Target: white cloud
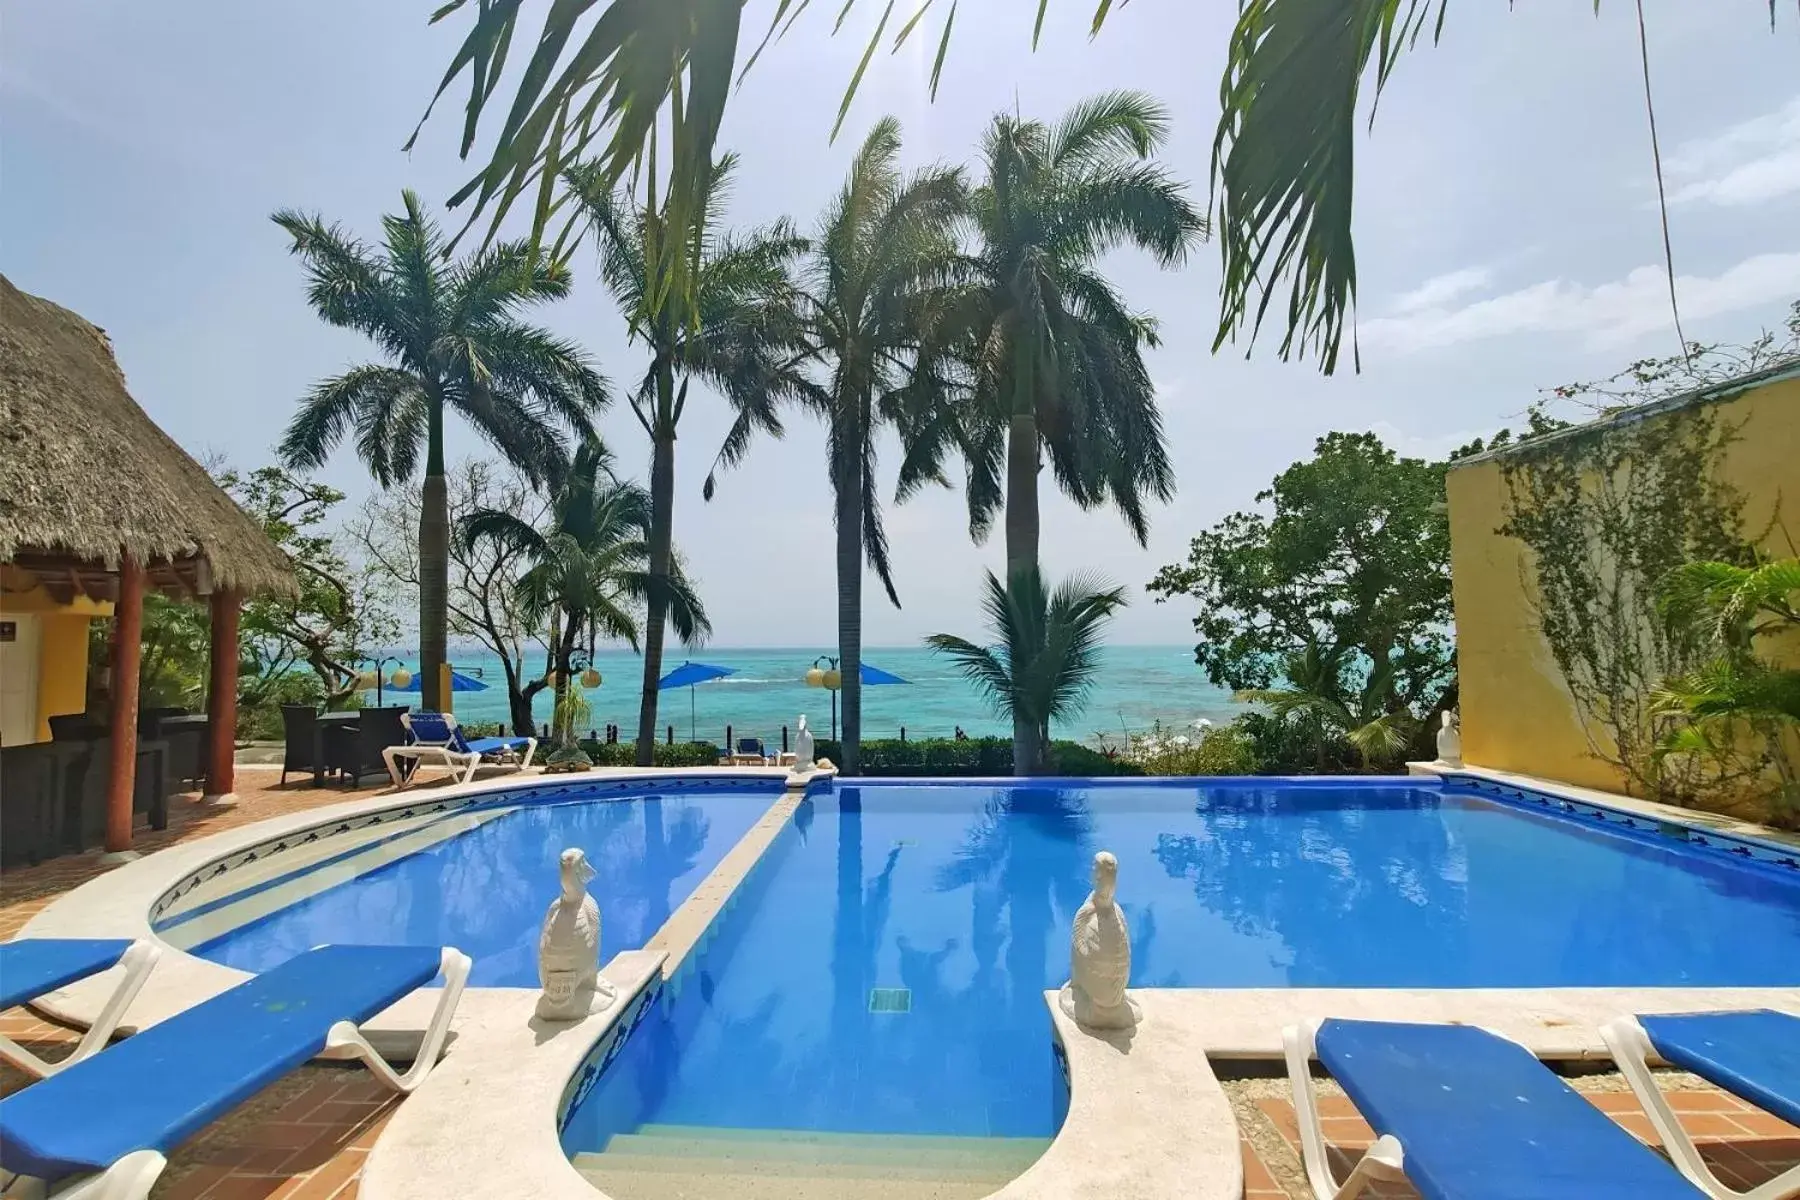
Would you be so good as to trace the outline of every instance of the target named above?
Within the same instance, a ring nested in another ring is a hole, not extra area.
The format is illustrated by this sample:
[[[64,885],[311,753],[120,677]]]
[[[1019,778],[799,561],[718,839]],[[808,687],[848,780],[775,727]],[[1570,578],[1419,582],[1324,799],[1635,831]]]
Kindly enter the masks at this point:
[[[1395,313],[1408,313],[1440,307],[1464,295],[1488,286],[1491,281],[1490,270],[1480,267],[1472,267],[1451,272],[1428,279],[1416,288],[1399,296],[1391,307]]]
[[[1660,266],[1643,266],[1619,280],[1588,287],[1565,280],[1550,280],[1457,307],[1443,305],[1378,318],[1362,323],[1358,332],[1364,346],[1404,353],[1523,333],[1570,333],[1584,335],[1590,344],[1615,344],[1670,327],[1666,276]],[[1792,297],[1800,287],[1800,252],[1754,255],[1714,277],[1682,275],[1676,281],[1683,317],[1692,321]]]
[[[1722,206],[1748,206],[1800,191],[1800,95],[1778,110],[1729,127],[1715,136],[1685,143],[1667,157],[1666,168],[1670,204],[1698,203]]]

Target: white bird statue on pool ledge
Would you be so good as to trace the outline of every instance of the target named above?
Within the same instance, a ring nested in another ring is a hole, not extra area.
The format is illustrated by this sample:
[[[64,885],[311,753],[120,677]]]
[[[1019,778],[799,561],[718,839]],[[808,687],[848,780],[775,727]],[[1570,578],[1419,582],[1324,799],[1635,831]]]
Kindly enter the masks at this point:
[[[535,1012],[543,1020],[576,1020],[609,1007],[617,997],[616,989],[598,974],[601,919],[596,900],[586,891],[586,884],[596,874],[581,848],[566,848],[559,857],[561,891],[547,911],[539,943],[539,977],[542,990]]]
[[[1129,933],[1124,913],[1116,901],[1117,858],[1108,851],[1096,853],[1092,870],[1093,891],[1076,914],[1071,933],[1071,976],[1060,992],[1059,1002],[1063,1012],[1088,1029],[1109,1030],[1134,1028],[1140,1018],[1139,1006],[1127,995],[1131,961]]]

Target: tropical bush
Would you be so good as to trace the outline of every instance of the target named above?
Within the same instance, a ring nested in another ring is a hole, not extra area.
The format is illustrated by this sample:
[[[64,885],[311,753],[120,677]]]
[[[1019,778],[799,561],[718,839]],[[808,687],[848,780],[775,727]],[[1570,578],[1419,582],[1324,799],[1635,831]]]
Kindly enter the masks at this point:
[[[672,744],[659,742],[654,745],[652,766],[657,767],[697,767],[718,765],[721,753],[719,746],[706,742],[680,742]],[[629,742],[607,743],[596,740],[584,739],[578,744],[595,766],[631,766],[635,764],[635,745]]]
[[[985,737],[960,739],[865,740],[862,744],[862,775],[879,777],[1006,776],[1013,774],[1013,744],[1010,738]],[[1049,753],[1049,774],[1083,777],[1144,774],[1141,769],[1121,758],[1069,741],[1053,741]],[[834,740],[821,740],[815,743],[815,755],[837,763],[841,745]]]
[[[1772,658],[1778,645],[1789,644],[1800,629],[1800,558],[1785,558],[1745,566],[1724,562],[1692,562],[1673,570],[1662,581],[1658,603],[1662,616],[1704,640],[1713,656],[1695,669],[1665,679],[1654,695],[1653,710],[1666,724],[1655,754],[1739,764],[1741,775],[1766,805],[1768,821],[1789,826],[1800,825],[1800,669]]]
[[[1252,775],[1258,773],[1260,763],[1254,741],[1245,729],[1235,723],[1206,729],[1196,740],[1183,735],[1166,736],[1159,723],[1147,737],[1133,737],[1127,757],[1147,775],[1188,776]]]

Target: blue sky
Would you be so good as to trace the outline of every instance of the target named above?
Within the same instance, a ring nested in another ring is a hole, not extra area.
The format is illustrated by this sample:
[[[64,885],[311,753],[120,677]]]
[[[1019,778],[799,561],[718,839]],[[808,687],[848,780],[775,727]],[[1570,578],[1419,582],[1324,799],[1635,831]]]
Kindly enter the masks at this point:
[[[1122,254],[1111,267],[1130,301],[1162,318],[1165,344],[1152,358],[1181,489],[1140,549],[1110,512],[1082,513],[1046,492],[1044,556],[1052,572],[1091,568],[1134,589],[1114,633],[1123,642],[1188,642],[1191,610],[1151,603],[1137,590],[1200,529],[1239,507],[1329,429],[1374,429],[1406,453],[1436,454],[1516,418],[1542,387],[1611,372],[1637,356],[1672,352],[1631,5],[1570,0],[1517,8],[1457,0],[1441,46],[1406,58],[1357,152],[1363,373],[1331,377],[1276,359],[1274,341],[1210,354],[1220,270],[1215,246],[1175,273]],[[358,338],[320,325],[303,302],[300,273],[267,215],[281,206],[308,208],[370,235],[408,186],[438,206],[469,174],[454,154],[459,115],[454,100],[409,156],[400,151],[465,26],[427,28],[431,3],[62,0],[9,8],[0,54],[0,268],[19,286],[74,308],[110,332],[136,399],[186,447],[251,467],[266,461],[296,401],[314,380],[366,356]],[[749,223],[787,215],[810,227],[871,121],[884,112],[901,118],[909,159],[966,161],[987,117],[1002,106],[1049,117],[1098,89],[1137,86],[1167,101],[1175,123],[1167,161],[1203,199],[1230,6],[1144,0],[1116,9],[1097,42],[1086,39],[1090,3],[1054,2],[1039,52],[1029,51],[1030,3],[963,4],[937,104],[925,96],[931,44],[876,58],[837,145],[829,125],[877,8],[866,3],[836,41],[820,6],[764,57],[733,101],[721,142],[743,155],[733,215]],[[1778,321],[1800,282],[1800,20],[1787,12],[1773,33],[1763,0],[1652,0],[1647,6],[1678,269],[1689,336],[1741,340]],[[708,506],[699,486],[727,420],[717,402],[691,405],[678,450],[677,540],[711,601],[718,646],[829,643],[835,599],[822,432],[796,417],[784,442],[761,443]],[[971,546],[960,496],[942,492],[888,510],[902,610],[888,606],[871,579],[865,625],[869,644],[912,644],[929,631],[973,632],[981,568],[1002,562],[1000,538]],[[577,294],[545,319],[586,342],[613,380],[631,379],[643,366],[585,253],[577,258]],[[605,421],[623,463],[647,463],[648,447],[623,409]],[[355,497],[370,486],[347,452],[325,474]],[[471,434],[455,431],[452,456],[483,452]]]

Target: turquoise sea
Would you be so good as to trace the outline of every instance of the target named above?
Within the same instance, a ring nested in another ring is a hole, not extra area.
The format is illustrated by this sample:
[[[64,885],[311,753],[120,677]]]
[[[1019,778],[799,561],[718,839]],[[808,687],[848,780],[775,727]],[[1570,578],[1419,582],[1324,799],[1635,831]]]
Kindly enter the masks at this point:
[[[722,743],[728,723],[736,736],[759,736],[772,741],[804,711],[817,736],[830,735],[832,698],[824,691],[805,687],[804,675],[819,650],[708,647],[698,652],[666,655],[664,674],[687,659],[734,669],[732,676],[694,688],[665,692],[659,707],[659,724],[674,724],[677,740],[694,736]],[[1221,723],[1236,712],[1227,692],[1211,685],[1194,662],[1191,646],[1118,646],[1103,648],[1101,666],[1084,710],[1073,720],[1055,727],[1057,736],[1090,743],[1101,733],[1118,743],[1126,729],[1143,732],[1159,720],[1166,726],[1187,726],[1202,717]],[[1011,733],[948,660],[923,647],[866,647],[864,661],[908,680],[907,684],[863,688],[865,738],[897,737],[904,725],[908,737],[950,736],[959,724],[970,736]],[[592,717],[583,725],[598,729],[609,723],[620,725],[628,738],[635,732],[642,659],[627,649],[597,654],[595,666],[603,675],[602,686],[587,693]],[[466,674],[478,673],[490,686],[487,691],[458,693],[453,697],[455,710],[464,721],[495,722],[508,720],[504,678],[496,658],[478,651],[452,649],[452,667]],[[535,717],[547,722],[553,704],[547,691],[536,696]]]

